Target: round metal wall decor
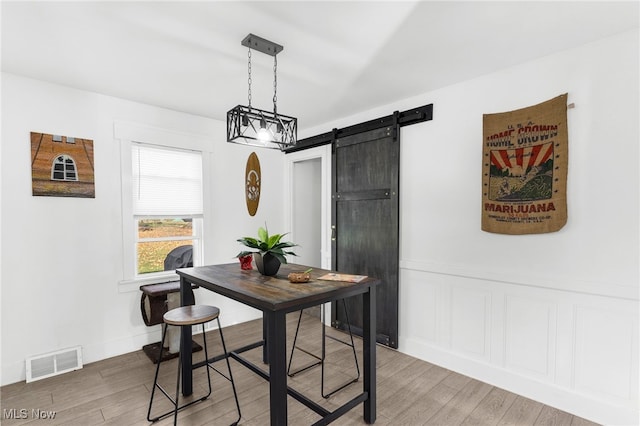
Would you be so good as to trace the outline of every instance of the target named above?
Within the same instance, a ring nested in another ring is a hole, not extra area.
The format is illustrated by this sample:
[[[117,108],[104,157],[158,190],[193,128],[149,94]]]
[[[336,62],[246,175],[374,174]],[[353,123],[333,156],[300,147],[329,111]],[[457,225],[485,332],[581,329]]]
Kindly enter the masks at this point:
[[[246,203],[249,214],[253,217],[256,213],[258,208],[260,198],[261,186],[261,173],[259,160],[255,152],[252,152],[247,160],[245,176],[245,189]]]

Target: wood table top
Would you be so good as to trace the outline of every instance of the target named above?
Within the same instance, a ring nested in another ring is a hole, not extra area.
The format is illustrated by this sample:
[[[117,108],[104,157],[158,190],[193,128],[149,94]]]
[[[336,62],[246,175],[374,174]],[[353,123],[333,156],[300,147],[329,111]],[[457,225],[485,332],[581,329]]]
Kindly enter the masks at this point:
[[[371,286],[377,285],[380,281],[375,278],[368,277],[357,283],[342,281],[335,281],[319,280],[318,277],[335,271],[313,268],[310,272],[311,280],[305,283],[291,283],[288,279],[289,272],[302,272],[308,270],[309,266],[288,263],[282,264],[277,275],[272,277],[262,275],[256,270],[241,270],[239,262],[234,263],[186,268],[177,270],[178,275],[191,282],[260,310],[291,312],[334,300],[367,292]]]

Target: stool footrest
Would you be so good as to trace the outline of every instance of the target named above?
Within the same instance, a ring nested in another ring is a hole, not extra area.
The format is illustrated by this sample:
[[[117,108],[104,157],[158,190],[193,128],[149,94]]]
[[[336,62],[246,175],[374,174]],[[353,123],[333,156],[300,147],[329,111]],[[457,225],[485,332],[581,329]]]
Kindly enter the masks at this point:
[[[184,404],[178,407],[177,410],[173,409],[149,419],[150,422],[155,422],[160,420],[171,415],[175,415],[176,411],[180,412],[179,411],[192,405],[206,400],[209,395],[194,400]],[[176,405],[175,399],[170,395],[166,392],[162,386],[158,384],[154,385],[171,401],[174,406]]]
[[[287,373],[289,377],[293,377],[298,374],[308,370],[314,367],[322,364],[323,359],[317,355],[305,349],[295,345],[292,349],[292,353],[291,360],[293,355],[293,350],[296,349],[303,352],[312,357],[316,359],[316,361],[292,371],[291,370],[290,365]]]

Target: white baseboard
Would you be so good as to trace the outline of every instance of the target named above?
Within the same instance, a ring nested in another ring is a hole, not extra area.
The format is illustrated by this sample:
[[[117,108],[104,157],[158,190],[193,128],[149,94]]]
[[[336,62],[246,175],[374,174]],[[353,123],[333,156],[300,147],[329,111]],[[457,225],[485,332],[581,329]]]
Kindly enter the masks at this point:
[[[82,345],[83,363],[88,364],[139,350],[145,345],[150,343],[159,342],[161,338],[161,328],[159,324],[154,326],[143,328],[144,332],[123,337],[122,338]],[[0,379],[0,386],[2,386],[26,380],[26,376],[25,359],[21,361],[9,364],[3,364]],[[225,327],[241,323],[261,317],[255,315],[258,311],[248,310],[233,312],[225,317],[223,324]]]
[[[472,359],[453,352],[449,352],[442,349],[414,339],[407,339],[400,337],[399,341],[402,352],[406,354],[506,390],[603,425],[625,425],[634,426],[640,424],[640,413],[632,407],[614,405],[607,401],[603,401],[588,395],[579,394],[570,390],[529,378],[508,370]]]

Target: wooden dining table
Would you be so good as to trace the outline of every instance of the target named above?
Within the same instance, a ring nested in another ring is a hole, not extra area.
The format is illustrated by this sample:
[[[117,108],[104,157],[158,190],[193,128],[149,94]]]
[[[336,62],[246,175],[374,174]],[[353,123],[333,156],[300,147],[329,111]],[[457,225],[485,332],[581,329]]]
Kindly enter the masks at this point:
[[[263,315],[263,339],[255,343],[229,351],[228,355],[268,381],[270,394],[270,425],[287,425],[287,397],[291,396],[311,409],[321,417],[315,424],[320,425],[328,424],[360,404],[363,404],[363,417],[366,423],[373,424],[376,418],[376,287],[380,282],[377,278],[367,277],[359,282],[320,280],[321,276],[338,272],[314,268],[310,271],[310,281],[306,283],[291,283],[288,279],[288,273],[308,270],[309,266],[293,264],[283,264],[275,277],[264,276],[255,270],[242,270],[238,262],[226,264],[203,266],[176,270],[181,282],[181,305],[188,305],[194,302],[190,287],[194,284],[262,311]],[[362,392],[339,408],[330,411],[305,396],[288,385],[286,369],[286,314],[325,303],[362,294],[363,306],[363,369]],[[182,357],[182,379],[183,395],[192,394],[192,371],[205,363],[193,364],[191,357]],[[269,369],[254,364],[241,355],[244,351],[262,347],[263,361]],[[181,350],[191,354],[192,336],[191,327],[181,327]]]

